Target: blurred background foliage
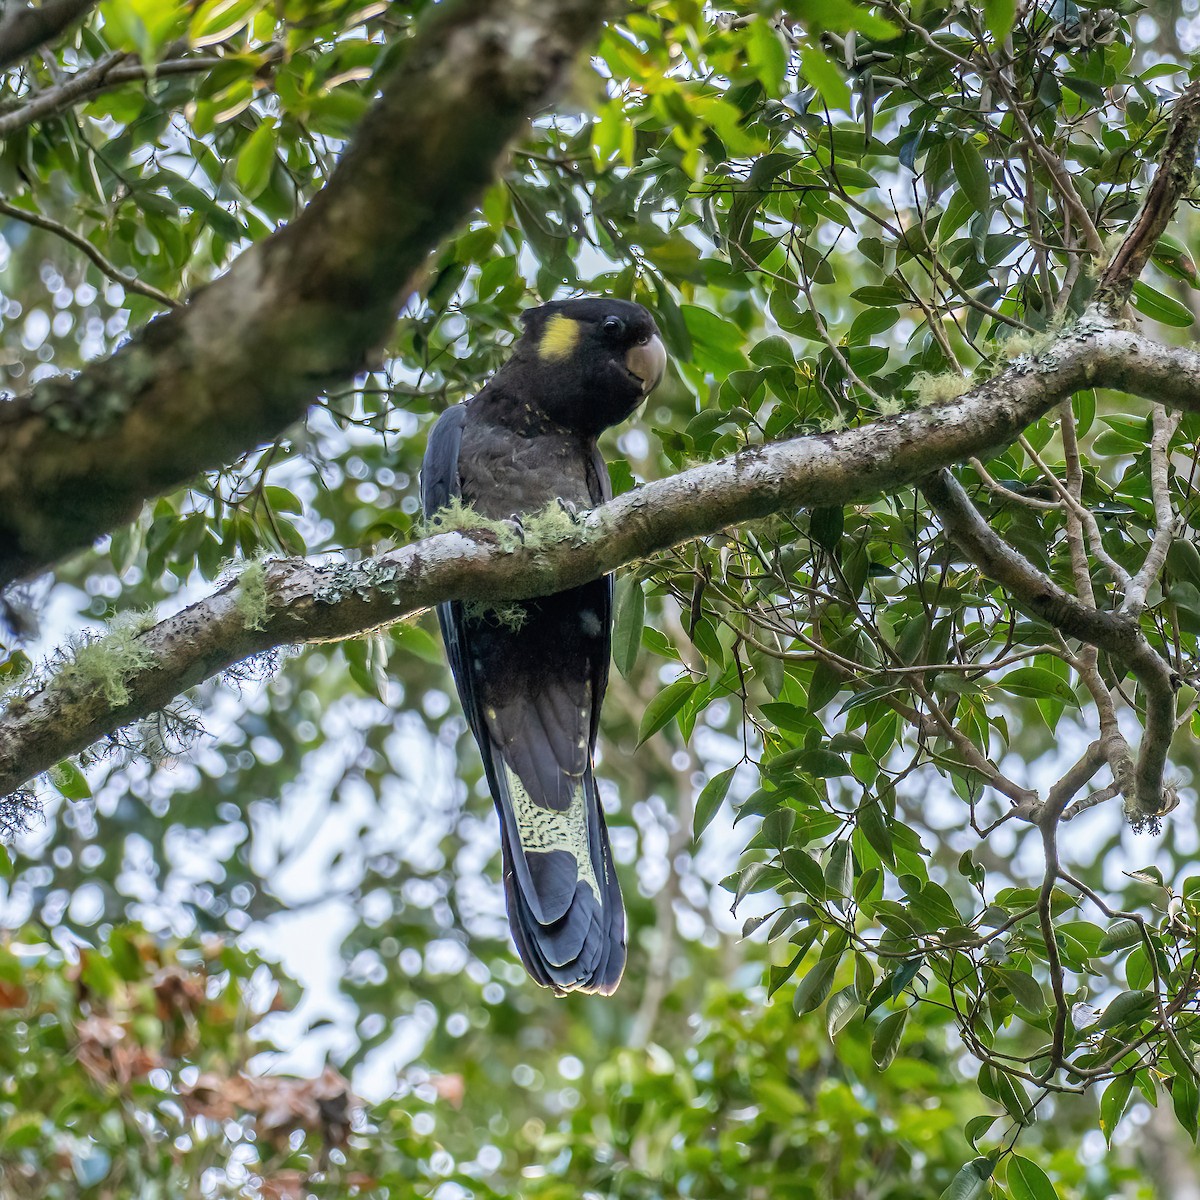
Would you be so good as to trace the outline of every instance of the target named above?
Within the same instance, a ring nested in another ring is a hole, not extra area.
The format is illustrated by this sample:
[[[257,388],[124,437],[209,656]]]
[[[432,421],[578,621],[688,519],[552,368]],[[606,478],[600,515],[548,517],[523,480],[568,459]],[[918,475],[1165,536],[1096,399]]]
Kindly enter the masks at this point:
[[[1176,539],[1142,621],[1184,682],[1172,762],[1184,801],[1155,836],[1131,834],[1114,799],[1062,827],[1050,951],[1036,908],[1045,868],[1036,834],[1008,820],[1004,782],[1044,789],[1095,738],[1095,702],[1066,647],[947,550],[924,502],[912,489],[851,509],[785,513],[634,566],[622,577],[600,770],[630,917],[630,968],[616,998],[555,1000],[526,980],[507,941],[492,807],[428,618],[369,638],[252,663],[39,784],[43,812],[5,858],[0,958],[0,1196],[398,1196],[465,1197],[1183,1197],[1200,1195],[1198,1133],[1194,713],[1200,564],[1192,528],[1200,419],[1189,415],[1167,434]],[[709,6],[688,0],[629,5],[580,66],[571,97],[536,122],[466,228],[438,249],[376,372],[331,395],[275,443],[169,497],[21,597],[41,633],[0,646],[6,682],[123,612],[175,610],[244,558],[368,553],[414,535],[417,468],[432,419],[473,392],[504,357],[524,306],[581,291],[636,298],[656,313],[674,364],[644,413],[606,444],[616,491],[766,440],[818,433],[955,395],[1083,312],[1101,260],[1134,213],[1200,37],[1196,0],[865,5],[839,0]],[[95,360],[298,212],[319,187],[427,4],[321,0],[105,0],[69,35],[0,75],[0,369],[9,390]],[[1087,571],[1105,607],[1120,568],[1135,573],[1154,533],[1149,406],[1103,390],[1032,426],[1020,444],[959,474],[995,528],[1065,586],[1079,587],[1068,544],[1072,513],[1092,514]],[[1164,339],[1193,336],[1196,218],[1186,207],[1134,297],[1139,314]],[[1056,976],[1069,1010],[1065,1070],[1046,1072]],[[1102,663],[1133,737],[1143,699]]]

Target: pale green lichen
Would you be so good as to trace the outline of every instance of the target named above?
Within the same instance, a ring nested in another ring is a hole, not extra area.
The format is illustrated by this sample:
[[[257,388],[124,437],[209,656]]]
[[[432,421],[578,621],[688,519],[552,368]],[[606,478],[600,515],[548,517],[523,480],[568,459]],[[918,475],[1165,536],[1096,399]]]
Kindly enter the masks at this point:
[[[911,381],[917,405],[921,407],[928,407],[951,402],[971,390],[973,382],[970,376],[949,372],[936,375],[921,372]]]
[[[1127,236],[1125,231],[1118,231],[1110,234],[1103,240],[1101,251],[1085,262],[1084,267],[1085,278],[1100,278],[1108,268]]]
[[[574,543],[580,541],[584,535],[578,517],[558,502],[553,502],[542,509],[521,518],[526,544],[545,547],[566,542]]]
[[[462,532],[486,531],[495,535],[502,548],[512,550],[521,544],[521,538],[517,528],[512,521],[492,519],[484,516],[455,496],[450,503],[419,523],[418,534],[424,536],[457,531]]]
[[[134,675],[154,664],[153,650],[140,640],[140,635],[155,624],[153,613],[141,613],[124,613],[115,618],[104,636],[77,644],[67,650],[66,661],[51,682],[51,686],[68,688],[77,695],[99,690],[111,706],[118,707],[127,703],[130,698],[128,684]]]
[[[527,610],[523,605],[514,603],[494,605],[483,601],[464,601],[463,612],[468,621],[491,624],[502,627],[512,632],[519,632],[525,624],[528,616]]]
[[[1065,322],[1065,314],[1056,319],[1042,331],[1013,329],[1007,330],[1003,339],[990,343],[988,349],[992,357],[1011,360],[1023,356],[1036,357],[1049,349],[1063,334]]]
[[[604,523],[595,520],[587,524],[568,507],[556,500],[540,510],[526,514],[514,514],[514,519],[504,520],[485,517],[455,497],[447,506],[419,523],[416,532],[420,538],[453,532],[490,534],[503,551],[549,549],[566,543],[579,545],[604,536]],[[411,582],[411,567],[385,559],[323,566],[320,570],[322,581],[312,594],[315,602],[335,605],[351,595],[369,603],[379,592],[400,604],[405,598],[405,586]],[[471,601],[463,605],[467,615],[475,620],[487,619],[517,630],[525,618],[525,610],[518,605],[494,605],[484,601]]]
[[[888,397],[880,396],[875,405],[876,410],[881,417],[887,417],[899,415],[907,409],[907,404],[900,397]]]
[[[263,630],[266,626],[268,615],[268,598],[266,584],[265,558],[258,558],[249,562],[241,571],[237,578],[237,590],[235,598],[235,604],[247,630]]]

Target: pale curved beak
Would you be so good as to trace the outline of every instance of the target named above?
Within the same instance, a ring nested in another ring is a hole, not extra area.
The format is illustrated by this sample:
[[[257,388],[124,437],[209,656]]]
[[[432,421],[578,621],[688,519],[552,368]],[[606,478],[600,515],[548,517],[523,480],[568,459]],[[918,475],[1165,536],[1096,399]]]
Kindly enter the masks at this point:
[[[666,350],[659,335],[654,335],[648,341],[635,345],[626,353],[625,364],[629,372],[641,381],[643,397],[647,395],[659,384],[665,371],[667,360]]]

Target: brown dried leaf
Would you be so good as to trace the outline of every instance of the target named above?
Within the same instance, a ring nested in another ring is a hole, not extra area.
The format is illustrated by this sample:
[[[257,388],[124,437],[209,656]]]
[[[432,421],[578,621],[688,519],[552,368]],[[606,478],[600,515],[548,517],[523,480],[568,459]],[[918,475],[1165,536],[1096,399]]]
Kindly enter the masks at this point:
[[[442,1075],[435,1075],[430,1078],[429,1082],[439,1099],[449,1104],[456,1110],[461,1109],[465,1098],[465,1080],[461,1073]]]
[[[177,966],[169,966],[160,970],[151,982],[157,1001],[159,1019],[165,1021],[181,1015],[193,1016],[205,1001],[205,986],[204,979]]]

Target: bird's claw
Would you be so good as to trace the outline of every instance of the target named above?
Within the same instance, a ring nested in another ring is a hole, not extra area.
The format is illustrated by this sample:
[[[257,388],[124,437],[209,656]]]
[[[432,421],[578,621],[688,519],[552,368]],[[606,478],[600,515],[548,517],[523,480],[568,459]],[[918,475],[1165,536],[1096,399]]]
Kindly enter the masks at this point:
[[[503,523],[511,529],[513,534],[521,545],[525,545],[525,533],[523,523],[519,513],[514,513]]]
[[[558,496],[556,499],[557,504],[561,510],[569,519],[574,524],[578,524],[581,519],[581,514],[579,508],[572,502]]]

